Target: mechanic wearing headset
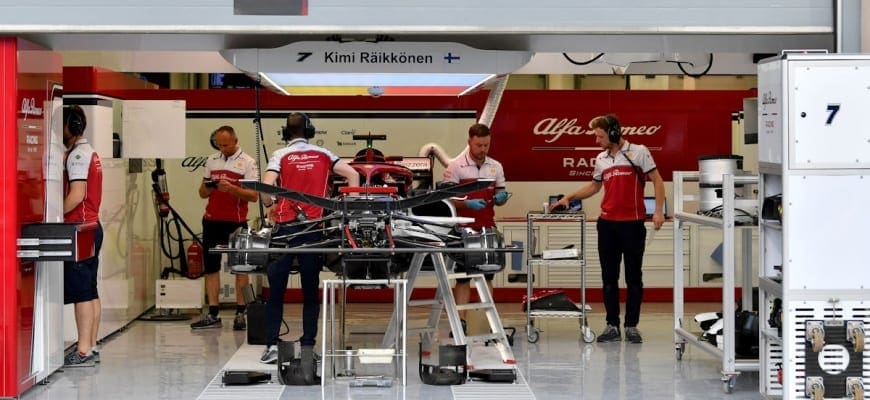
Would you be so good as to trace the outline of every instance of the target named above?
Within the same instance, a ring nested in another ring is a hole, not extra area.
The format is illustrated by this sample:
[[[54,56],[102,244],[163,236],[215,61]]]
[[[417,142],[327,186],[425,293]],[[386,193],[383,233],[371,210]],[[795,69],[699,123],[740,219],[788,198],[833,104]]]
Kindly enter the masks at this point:
[[[87,119],[83,110],[79,105],[63,106],[63,142],[67,150],[64,156],[64,198],[63,202],[64,222],[78,224],[96,223],[97,227],[94,233],[94,257],[81,261],[64,261],[64,304],[74,304],[74,311],[77,333],[77,344],[74,350],[65,357],[64,367],[93,367],[99,360],[99,350],[97,346],[97,340],[101,315],[101,302],[97,289],[98,278],[99,256],[103,240],[103,230],[99,220],[99,211],[101,203],[103,174],[101,161],[97,153],[84,137],[84,132],[87,126]]]
[[[359,186],[359,175],[349,164],[326,149],[309,143],[316,130],[305,114],[293,113],[288,116],[283,133],[284,140],[288,141],[287,146],[274,152],[269,161],[263,180],[264,184],[277,184],[283,188],[322,197],[326,197],[331,172],[344,177],[349,187]],[[270,290],[266,305],[267,345],[261,357],[261,363],[276,363],[279,330],[283,314],[283,301],[294,257],[298,259],[303,297],[301,355],[303,372],[307,384],[318,384],[313,368],[314,346],[317,333],[317,321],[319,313],[319,301],[318,297],[319,273],[322,267],[321,256],[313,254],[287,254],[266,267]],[[273,235],[278,236],[297,234],[305,230],[306,226],[292,226],[292,222],[321,218],[323,208],[282,198],[276,201],[270,195],[260,194],[265,207],[276,206],[270,212],[279,228]],[[294,237],[289,243],[290,248],[323,239],[319,228]]]
[[[206,162],[203,179],[198,189],[199,198],[209,199],[202,219],[203,233],[202,239],[205,249],[210,249],[226,243],[231,234],[238,228],[247,228],[248,202],[255,202],[258,198],[257,192],[239,185],[239,179],[251,179],[256,180],[259,176],[255,160],[239,147],[237,134],[231,126],[224,125],[217,129],[212,138],[212,143],[219,151],[209,156]],[[222,328],[222,322],[219,316],[219,304],[221,254],[207,252],[204,259],[206,292],[208,304],[208,311],[202,319],[190,325],[192,329]],[[233,323],[233,330],[246,330],[245,312],[246,306],[242,288],[249,284],[249,277],[245,274],[235,274],[236,312]]]
[[[653,216],[654,229],[659,230],[664,222],[663,207],[665,195],[664,184],[647,146],[629,143],[622,136],[619,121],[612,115],[594,117],[588,124],[594,132],[597,144],[604,150],[597,156],[592,181],[551,205],[550,210],[568,206],[570,200],[587,198],[597,193],[603,186],[606,190],[601,203],[601,214],[597,221],[598,249],[602,272],[603,290],[607,327],[596,341],[603,342],[621,341],[619,326],[620,322],[619,286],[620,261],[624,260],[627,291],[624,327],[626,340],[632,343],[642,343],[642,338],[637,328],[643,294],[642,265],[646,239],[644,195],[644,186],[646,176],[653,182],[656,204]]]

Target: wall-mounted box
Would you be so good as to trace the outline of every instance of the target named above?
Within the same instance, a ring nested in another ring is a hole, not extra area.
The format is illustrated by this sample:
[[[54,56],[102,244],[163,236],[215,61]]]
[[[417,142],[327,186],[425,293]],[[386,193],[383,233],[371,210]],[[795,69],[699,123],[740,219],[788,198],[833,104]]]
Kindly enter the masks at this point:
[[[182,100],[124,100],[122,106],[122,123],[121,128],[122,158],[186,158],[185,140],[186,136],[186,102]]]

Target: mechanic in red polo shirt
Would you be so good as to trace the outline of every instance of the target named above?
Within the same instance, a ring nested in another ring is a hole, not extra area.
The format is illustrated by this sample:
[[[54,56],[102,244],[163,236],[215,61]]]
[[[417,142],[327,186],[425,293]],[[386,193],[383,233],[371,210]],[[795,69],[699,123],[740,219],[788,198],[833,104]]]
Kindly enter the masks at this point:
[[[288,116],[282,135],[288,146],[273,152],[262,181],[267,184],[276,184],[283,188],[299,192],[323,197],[327,196],[331,172],[344,177],[349,187],[359,187],[359,175],[349,164],[326,149],[309,143],[315,132],[315,128],[306,114],[293,113]],[[294,259],[297,258],[303,297],[301,348],[301,366],[305,384],[319,384],[319,379],[315,376],[313,347],[316,339],[319,310],[318,288],[319,284],[319,273],[323,265],[320,255],[315,253],[289,254],[266,266],[270,292],[266,304],[267,345],[260,359],[260,363],[276,363],[278,352],[279,330],[283,315],[283,301]],[[322,240],[322,232],[318,229],[311,229],[310,225],[296,225],[292,223],[318,219],[323,215],[323,208],[309,204],[297,202],[282,198],[276,200],[267,195],[261,195],[264,206],[270,207],[270,217],[278,225],[272,236],[294,237],[287,243],[290,248]]]
[[[67,151],[64,161],[64,198],[63,202],[64,222],[77,224],[90,223],[97,223],[94,238],[94,257],[78,262],[70,261],[64,262],[64,304],[73,304],[77,331],[77,347],[65,359],[64,366],[69,367],[93,366],[100,356],[96,344],[101,314],[101,303],[97,289],[99,258],[103,237],[102,227],[99,223],[99,212],[102,194],[102,165],[99,157],[93,148],[83,136],[87,123],[85,114],[81,107],[74,105],[63,107],[63,140]]]
[[[487,156],[491,141],[491,132],[487,124],[475,123],[468,130],[468,152],[451,161],[443,175],[443,181],[460,184],[466,183],[480,179],[494,179],[493,186],[468,194],[466,200],[453,202],[459,216],[474,218],[474,222],[465,226],[481,232],[482,228],[495,228],[495,215],[494,206],[502,206],[508,201],[509,194],[505,189],[506,180],[501,162]],[[456,279],[454,290],[456,305],[469,303],[470,297],[470,279]],[[464,331],[466,326],[465,316],[467,310],[460,310],[459,314]],[[485,275],[490,288],[494,274],[490,273]],[[465,266],[457,264],[454,270],[458,272],[465,272]]]
[[[621,341],[620,329],[619,278],[621,261],[624,261],[627,293],[624,327],[626,340],[632,343],[642,343],[642,337],[637,329],[643,292],[642,267],[646,239],[644,195],[644,185],[647,178],[653,182],[656,204],[653,216],[654,229],[659,230],[664,222],[663,207],[665,195],[664,184],[647,146],[630,143],[622,138],[620,123],[614,115],[594,117],[588,125],[595,133],[596,141],[603,150],[597,157],[592,181],[554,203],[550,208],[567,207],[570,200],[587,198],[597,193],[603,186],[605,191],[601,204],[601,214],[597,221],[598,249],[602,272],[603,290],[607,325],[604,331],[598,338],[598,342]]]
[[[238,137],[233,128],[225,125],[218,128],[213,135],[213,144],[219,151],[209,156],[206,162],[203,179],[198,189],[199,196],[208,200],[202,221],[203,231],[203,244],[206,250],[227,244],[232,233],[239,228],[247,228],[248,203],[258,201],[257,191],[241,187],[238,180],[245,179],[257,180],[259,176],[255,159],[243,151],[238,144]],[[207,252],[204,259],[205,282],[208,305],[208,311],[202,319],[190,325],[192,329],[222,328],[222,320],[218,317],[220,284],[221,254],[217,253]],[[237,304],[233,325],[233,330],[246,330],[245,312],[246,306],[242,288],[250,284],[247,274],[236,274],[235,279],[236,298]]]

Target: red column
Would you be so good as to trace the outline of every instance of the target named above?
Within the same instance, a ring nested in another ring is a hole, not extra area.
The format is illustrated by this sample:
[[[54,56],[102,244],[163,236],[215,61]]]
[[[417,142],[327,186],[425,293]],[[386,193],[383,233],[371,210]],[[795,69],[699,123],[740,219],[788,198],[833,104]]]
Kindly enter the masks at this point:
[[[16,101],[18,97],[17,64],[17,38],[0,37],[0,186],[4,192],[0,197],[0,356],[0,397],[14,397],[18,395],[17,369],[18,361],[17,308],[18,301],[17,296],[18,263],[17,254],[18,219],[17,210],[17,155],[18,145]]]

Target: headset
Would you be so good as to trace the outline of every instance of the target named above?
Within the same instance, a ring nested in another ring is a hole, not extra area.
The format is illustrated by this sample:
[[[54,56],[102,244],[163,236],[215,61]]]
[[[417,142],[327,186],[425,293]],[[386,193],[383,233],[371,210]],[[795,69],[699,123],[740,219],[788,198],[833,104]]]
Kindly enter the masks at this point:
[[[210,135],[209,139],[209,143],[212,148],[216,150],[220,150],[220,149],[215,140],[215,138],[218,132],[219,132],[219,128],[213,131]]]
[[[83,135],[86,126],[86,122],[84,120],[83,112],[80,107],[74,106],[64,106],[64,112],[67,113],[66,125],[70,133],[74,136],[78,136]]]
[[[300,115],[302,119],[303,131],[303,135],[305,139],[312,139],[315,135],[316,129],[307,114],[303,113],[293,113],[288,116],[287,120],[287,124],[282,128],[282,134],[283,140],[288,141],[291,139],[291,133],[289,129],[289,118],[295,115]]]
[[[618,120],[611,114],[609,114],[604,117],[607,124],[607,133],[609,141],[614,144],[618,144],[620,140],[621,136],[621,127]]]

